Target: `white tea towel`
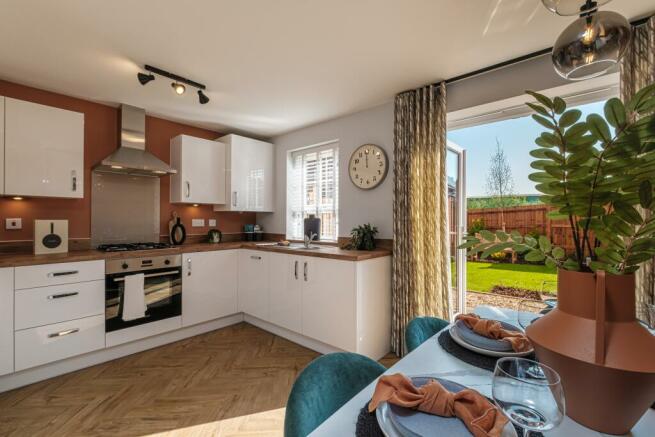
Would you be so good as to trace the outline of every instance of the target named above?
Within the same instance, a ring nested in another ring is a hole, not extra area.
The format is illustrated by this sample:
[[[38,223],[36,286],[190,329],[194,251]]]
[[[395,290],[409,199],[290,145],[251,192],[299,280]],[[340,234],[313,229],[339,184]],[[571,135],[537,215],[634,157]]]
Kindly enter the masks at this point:
[[[146,305],[145,301],[144,282],[144,273],[125,276],[124,286],[122,320],[127,321],[133,320],[145,317]]]

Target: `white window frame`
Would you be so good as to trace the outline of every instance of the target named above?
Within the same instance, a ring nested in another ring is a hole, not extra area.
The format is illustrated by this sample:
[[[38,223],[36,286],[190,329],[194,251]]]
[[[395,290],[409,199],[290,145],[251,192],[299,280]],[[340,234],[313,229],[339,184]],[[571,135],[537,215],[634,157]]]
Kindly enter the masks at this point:
[[[287,152],[287,171],[286,194],[286,238],[290,240],[303,239],[302,235],[293,235],[292,216],[293,212],[291,186],[294,175],[294,159],[298,154],[319,153],[325,150],[334,150],[334,176],[335,202],[333,210],[335,219],[335,233],[334,238],[327,238],[321,235],[321,241],[337,242],[339,234],[339,140],[337,139],[320,143],[291,150]],[[318,211],[304,211],[304,201],[301,201],[301,210],[303,215],[306,213],[314,213],[318,216]],[[304,195],[304,177],[300,177],[301,182],[300,193],[301,199]]]

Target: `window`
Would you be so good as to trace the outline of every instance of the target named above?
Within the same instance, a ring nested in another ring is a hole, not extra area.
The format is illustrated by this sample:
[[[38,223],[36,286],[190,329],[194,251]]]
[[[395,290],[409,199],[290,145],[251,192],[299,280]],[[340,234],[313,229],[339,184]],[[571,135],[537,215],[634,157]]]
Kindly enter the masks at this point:
[[[338,236],[338,142],[333,142],[319,146],[289,152],[287,179],[287,239],[303,239],[304,233],[304,219],[312,214],[321,219],[320,239],[336,241]]]

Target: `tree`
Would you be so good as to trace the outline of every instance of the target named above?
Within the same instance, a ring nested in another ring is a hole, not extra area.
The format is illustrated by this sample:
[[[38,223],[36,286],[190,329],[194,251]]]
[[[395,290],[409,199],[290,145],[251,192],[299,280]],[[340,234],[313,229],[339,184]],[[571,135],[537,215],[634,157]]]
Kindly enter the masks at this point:
[[[513,194],[514,184],[510,165],[497,137],[496,140],[496,150],[492,155],[490,159],[490,165],[487,176],[486,185],[487,194],[496,198],[500,209],[502,230],[505,231],[504,209],[511,200],[510,196]]]

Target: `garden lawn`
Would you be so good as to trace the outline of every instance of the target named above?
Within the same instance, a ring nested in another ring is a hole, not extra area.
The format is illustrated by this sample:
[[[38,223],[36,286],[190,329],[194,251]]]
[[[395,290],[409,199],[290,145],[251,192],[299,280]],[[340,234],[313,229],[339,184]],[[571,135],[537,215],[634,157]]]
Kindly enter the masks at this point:
[[[496,285],[500,285],[538,291],[542,291],[542,283],[544,291],[556,292],[557,271],[541,265],[476,262],[467,262],[467,289],[474,291],[489,292]]]

